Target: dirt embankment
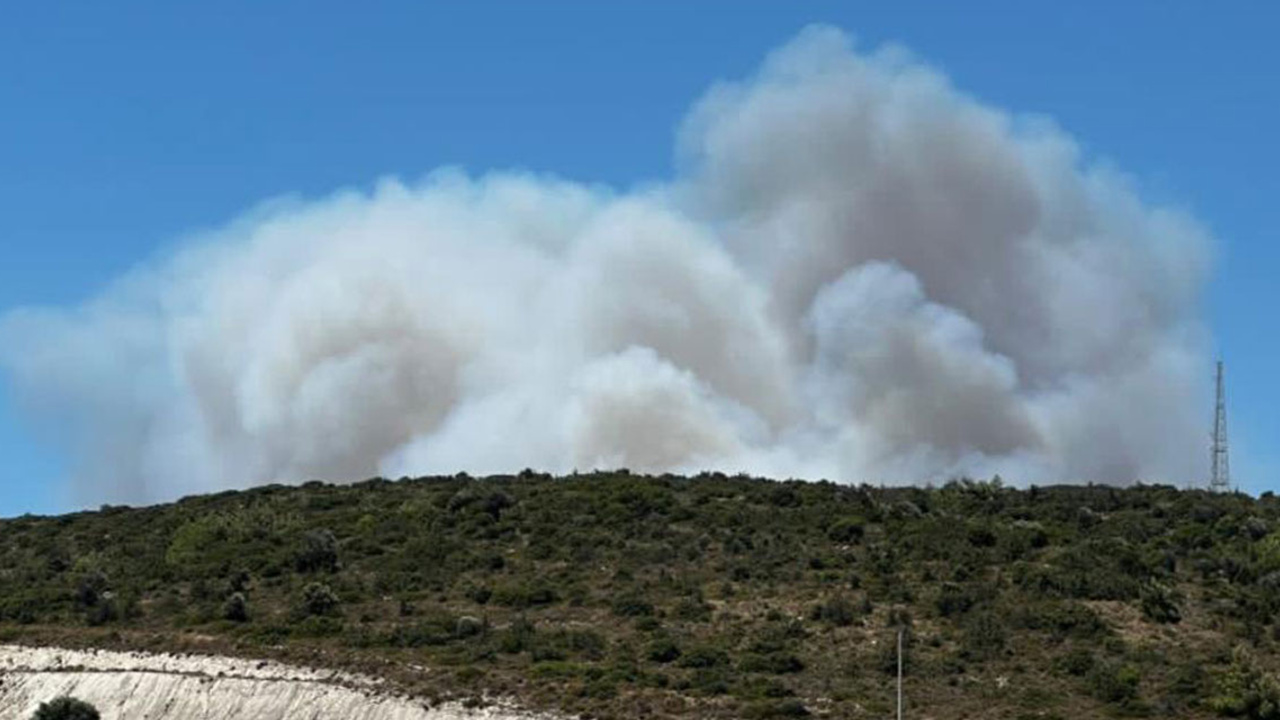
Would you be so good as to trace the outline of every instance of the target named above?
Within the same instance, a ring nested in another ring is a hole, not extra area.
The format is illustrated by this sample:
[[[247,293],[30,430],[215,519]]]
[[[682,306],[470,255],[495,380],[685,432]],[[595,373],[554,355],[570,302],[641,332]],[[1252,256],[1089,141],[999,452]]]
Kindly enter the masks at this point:
[[[40,703],[66,693],[96,705],[105,720],[558,720],[499,705],[472,709],[454,703],[429,708],[420,701],[389,692],[378,679],[343,673],[307,669],[270,662],[256,662],[229,658],[0,646],[0,720],[28,720]]]

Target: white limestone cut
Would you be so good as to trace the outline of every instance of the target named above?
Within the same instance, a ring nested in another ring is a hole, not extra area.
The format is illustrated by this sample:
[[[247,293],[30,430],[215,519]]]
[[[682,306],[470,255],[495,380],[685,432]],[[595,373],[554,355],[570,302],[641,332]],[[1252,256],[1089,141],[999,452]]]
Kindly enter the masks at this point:
[[[0,646],[0,720],[28,720],[42,702],[67,694],[95,705],[104,720],[558,720],[551,716],[524,712],[506,704],[470,709],[456,703],[428,707],[421,701],[391,693],[374,677],[296,667],[269,661],[252,661],[224,657],[69,650],[43,647]]]

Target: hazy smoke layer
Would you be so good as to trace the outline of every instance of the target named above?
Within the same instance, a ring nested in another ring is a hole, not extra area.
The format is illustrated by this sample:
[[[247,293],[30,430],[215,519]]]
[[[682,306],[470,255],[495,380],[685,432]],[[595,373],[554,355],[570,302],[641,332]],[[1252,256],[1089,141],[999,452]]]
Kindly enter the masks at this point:
[[[1199,314],[1210,241],[1190,218],[1146,204],[1113,171],[1084,165],[1072,140],[1046,122],[1014,118],[960,94],[939,74],[898,51],[856,55],[842,33],[812,28],[771,56],[755,78],[714,87],[692,112],[680,136],[680,175],[664,187],[622,194],[539,176],[440,172],[411,187],[389,179],[370,194],[345,193],[317,202],[269,205],[124,280],[79,309],[12,312],[0,326],[0,356],[25,406],[68,441],[86,500],[139,500],[262,482],[409,474],[618,467],[652,471],[706,469],[895,483],[999,472],[1012,481],[1184,481],[1202,474],[1204,331]]]

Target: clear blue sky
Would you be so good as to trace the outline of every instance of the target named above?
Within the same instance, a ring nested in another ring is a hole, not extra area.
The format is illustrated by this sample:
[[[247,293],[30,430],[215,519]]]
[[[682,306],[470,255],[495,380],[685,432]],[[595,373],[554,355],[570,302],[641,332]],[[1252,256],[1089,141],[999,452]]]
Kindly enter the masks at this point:
[[[1092,2],[1067,3],[589,2],[563,3],[227,2],[215,3],[27,3],[0,9],[0,310],[31,304],[67,305],[97,294],[109,280],[193,230],[222,223],[263,199],[286,193],[317,195],[392,173],[412,178],[445,163],[473,170],[519,167],[621,186],[670,174],[674,128],[693,100],[715,79],[740,77],[807,23],[826,22],[852,32],[863,47],[898,41],[949,74],[958,87],[997,107],[1052,116],[1095,157],[1104,157],[1138,178],[1146,197],[1189,207],[1222,241],[1208,312],[1218,347],[1229,363],[1234,472],[1251,492],[1276,488],[1280,449],[1280,382],[1271,368],[1279,343],[1273,318],[1280,247],[1276,245],[1280,111],[1280,48],[1274,40],[1280,7],[1270,3]],[[19,424],[0,385],[0,515],[67,509],[61,482],[63,459]]]

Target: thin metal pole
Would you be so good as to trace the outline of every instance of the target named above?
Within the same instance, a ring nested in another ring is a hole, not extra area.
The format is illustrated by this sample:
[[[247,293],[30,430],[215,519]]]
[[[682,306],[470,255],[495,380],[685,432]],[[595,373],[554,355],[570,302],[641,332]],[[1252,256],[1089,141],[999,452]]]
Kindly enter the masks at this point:
[[[897,637],[897,720],[902,720],[903,714],[903,658],[902,654],[903,640],[903,631],[900,627]]]

